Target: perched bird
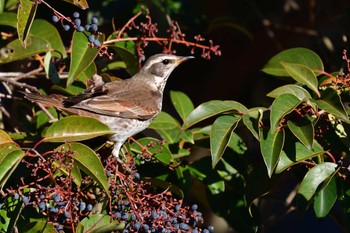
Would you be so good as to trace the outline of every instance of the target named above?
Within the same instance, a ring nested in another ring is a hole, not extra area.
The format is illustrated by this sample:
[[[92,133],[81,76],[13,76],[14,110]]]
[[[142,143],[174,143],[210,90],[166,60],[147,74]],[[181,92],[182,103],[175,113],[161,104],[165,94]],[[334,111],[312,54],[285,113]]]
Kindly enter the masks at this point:
[[[70,97],[65,97],[61,95],[55,95],[46,96],[34,93],[25,93],[25,97],[30,100],[41,104],[45,106],[52,107],[77,115],[91,117],[97,119],[108,126],[115,134],[110,137],[115,143],[114,148],[112,152],[113,156],[118,157],[122,145],[128,138],[146,129],[153,120],[160,112],[162,108],[163,91],[167,80],[173,70],[184,61],[194,57],[190,56],[185,57],[167,54],[157,54],[149,58],[139,72],[132,77],[128,79],[100,84],[90,88],[80,94]]]

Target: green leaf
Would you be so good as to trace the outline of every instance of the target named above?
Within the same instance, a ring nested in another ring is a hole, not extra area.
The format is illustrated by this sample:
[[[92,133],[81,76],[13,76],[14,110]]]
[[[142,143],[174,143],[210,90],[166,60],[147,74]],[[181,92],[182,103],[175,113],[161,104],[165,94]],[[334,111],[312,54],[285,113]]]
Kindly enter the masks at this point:
[[[22,150],[21,150],[13,143],[7,143],[9,144],[5,144],[1,145],[0,154],[0,188],[2,189],[11,175],[12,175],[14,171],[17,167],[23,158],[25,154]]]
[[[36,12],[38,3],[37,2],[33,2],[29,0],[20,0],[20,6],[18,7],[17,16],[17,30],[19,38],[23,47],[27,47],[27,37],[31,28],[32,23],[34,19]]]
[[[39,221],[32,222],[28,224],[27,224],[22,228],[20,232],[27,233],[50,233],[55,232],[55,229],[53,223],[47,221],[41,220],[37,220]]]
[[[210,145],[212,161],[212,167],[215,168],[215,167],[220,160],[229,142],[234,129],[235,129],[241,117],[225,115],[226,116],[221,116],[216,119],[213,124],[211,129],[210,140]]]
[[[288,94],[286,93],[292,94],[298,98],[298,99],[303,101],[308,100],[312,98],[309,92],[302,87],[295,84],[289,84],[282,86],[275,89],[266,95],[273,98],[277,98],[279,96],[283,94]]]
[[[138,145],[140,144],[148,148],[146,149],[153,154],[155,154],[155,158],[161,162],[167,165],[169,165],[173,159],[172,153],[169,149],[166,144],[160,143],[159,140],[152,138],[146,137],[148,138],[143,138],[138,140],[137,139],[138,143],[135,143],[135,142],[131,144],[131,150],[135,152],[141,154],[142,152],[142,148]]]
[[[45,20],[40,19],[36,19],[33,23],[30,33],[31,36],[39,37],[46,40],[50,45],[51,49],[54,50],[53,56],[55,56],[59,58],[64,58],[67,56],[66,51],[59,32],[58,31],[54,26]]]
[[[264,72],[271,75],[280,76],[291,76],[282,65],[281,62],[300,64],[306,66],[314,72],[321,73],[324,69],[322,61],[318,55],[314,52],[308,49],[304,48],[293,48],[281,52],[269,60],[262,70]]]
[[[287,169],[288,168],[298,163],[307,159],[309,159],[322,154],[325,153],[325,152],[321,146],[315,140],[313,143],[313,147],[311,150],[301,143],[294,138],[295,140],[294,139],[287,136],[285,142],[284,149],[281,154],[280,159],[277,165],[275,173],[280,173]]]
[[[47,41],[41,38],[37,37],[29,36],[31,37],[28,37],[26,42],[28,47],[24,48],[21,44],[21,43],[18,39],[11,42],[6,46],[6,49],[7,53],[1,53],[0,56],[0,63],[5,63],[23,59],[24,58],[30,57],[34,55],[49,51],[51,50],[50,45]]]
[[[116,52],[121,58],[124,62],[126,66],[126,70],[132,75],[136,74],[139,70],[137,57],[136,57],[134,53],[124,47],[120,46],[116,45],[118,46],[107,46],[109,47],[116,51]],[[125,43],[123,42],[118,42],[121,43]],[[125,45],[128,46],[130,45]]]
[[[316,196],[315,195],[314,205],[313,205],[315,213],[318,218],[321,218],[326,217],[329,212],[335,203],[337,199],[338,195],[337,194],[337,186],[336,177],[333,176],[330,180],[327,186],[318,192]]]
[[[13,142],[12,138],[4,131],[0,129],[0,146],[2,146],[2,144],[6,144],[10,142]]]
[[[3,204],[1,208],[0,209],[0,217],[1,221],[0,228],[0,232],[14,232],[14,228],[16,228],[16,223],[21,213],[23,204],[19,200],[15,200],[13,199],[13,195],[8,195],[2,203]]]
[[[323,109],[327,112],[332,114],[337,117],[341,120],[347,123],[350,123],[349,118],[347,114],[343,104],[340,97],[335,90],[331,88],[328,88],[321,93],[321,99],[312,101],[317,104],[319,108]]]
[[[94,151],[85,145],[80,143],[74,142],[70,142],[72,143],[67,143],[60,146],[55,150],[65,152],[73,152],[72,156],[74,159],[74,166],[76,166],[89,176],[103,188],[109,198],[110,194],[106,174],[105,176],[104,168],[100,160]]]
[[[301,120],[301,121],[297,123],[293,123],[292,121],[287,121],[287,124],[292,133],[299,139],[301,143],[302,143],[309,149],[311,149],[313,145],[312,146],[314,139],[314,127],[312,123],[307,119],[303,120]]]
[[[259,140],[259,123],[262,119],[264,111],[268,110],[265,108],[257,107],[255,108],[249,109],[243,116],[243,122],[244,124],[257,140]]]
[[[149,126],[148,128],[153,129],[164,139],[170,144],[177,142],[182,132],[181,126],[179,122],[177,120],[167,113],[163,112],[161,112],[153,121]]]
[[[50,142],[59,142],[74,141],[78,141],[85,140],[104,135],[113,134],[109,127],[105,125],[99,121],[95,119],[87,117],[75,116],[69,116],[55,122],[47,129],[44,140]]]
[[[94,76],[97,72],[97,69],[95,64],[94,62],[90,64],[83,72],[78,75],[76,79],[82,82],[86,85],[88,80],[93,77],[93,74]]]
[[[194,106],[192,102],[188,96],[182,92],[176,91],[171,91],[170,94],[171,100],[177,112],[180,116],[183,121],[185,121],[185,120],[190,113],[194,110]]]
[[[63,0],[77,6],[83,10],[85,10],[85,9],[89,8],[89,6],[87,0]]]
[[[35,116],[36,120],[36,129],[38,129],[44,125],[50,122],[51,119],[48,117],[46,113],[40,110],[41,111],[36,112]],[[55,118],[59,117],[58,116],[57,112],[55,108],[48,108],[47,111]]]
[[[10,26],[16,28],[17,26],[17,14],[12,12],[2,12],[4,13],[0,13],[0,25]]]
[[[44,67],[46,75],[47,78],[50,79],[53,84],[56,84],[60,83],[60,79],[56,67],[52,61],[51,63],[52,54],[51,52],[47,52],[44,59]]]
[[[336,170],[337,166],[337,164],[327,162],[318,165],[312,168],[308,171],[300,185],[298,192],[298,194],[302,196],[306,201],[310,201],[314,196],[317,192],[318,189],[320,185],[321,184],[332,176]]]
[[[311,69],[304,65],[300,64],[291,63],[281,62],[282,65],[286,70],[291,77],[298,82],[305,85],[315,92],[319,97],[321,95],[320,94],[318,90],[318,82],[317,78],[315,74]]]
[[[293,111],[302,101],[300,100],[295,96],[291,94],[282,94],[276,98],[272,104],[270,118],[271,130],[273,134],[277,129],[283,117]]]
[[[232,132],[231,137],[228,143],[228,147],[232,149],[232,150],[238,154],[244,154],[247,150],[248,149],[246,145],[240,136],[234,132]]]
[[[81,222],[78,223],[78,226],[76,232],[79,233],[107,233],[124,230],[123,229],[125,228],[125,223],[119,223],[115,220],[113,220],[111,216],[107,215],[99,214],[95,214],[84,218]]]
[[[268,172],[268,176],[271,177],[280,157],[285,140],[285,134],[284,130],[272,132],[271,130],[268,131],[261,128],[260,131],[261,131],[260,136],[260,147],[263,158]]]
[[[183,128],[186,129],[199,122],[216,115],[226,113],[237,114],[241,115],[247,112],[248,110],[245,106],[235,101],[229,101],[214,100],[203,103],[196,108],[195,108],[186,119],[183,125]]]
[[[98,50],[99,51],[97,47],[92,47],[90,46],[84,33],[81,33],[76,31],[73,33],[72,46],[72,52],[70,61],[71,61],[70,65],[70,69],[67,81],[67,86],[71,85],[76,78],[78,76],[85,70],[87,69],[94,60],[98,54]],[[104,40],[104,36],[100,36],[99,39],[102,43]]]

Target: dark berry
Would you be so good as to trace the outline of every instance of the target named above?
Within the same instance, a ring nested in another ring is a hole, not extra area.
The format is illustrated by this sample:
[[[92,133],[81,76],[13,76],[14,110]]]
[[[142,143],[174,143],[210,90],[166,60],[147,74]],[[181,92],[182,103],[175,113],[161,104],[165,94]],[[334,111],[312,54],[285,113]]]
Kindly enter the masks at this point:
[[[208,226],[207,228],[210,233],[213,233],[214,231],[214,227],[212,226]]]
[[[136,222],[133,226],[134,230],[138,231],[140,229],[141,225],[141,223],[140,222]]]
[[[124,220],[127,220],[129,218],[129,214],[128,213],[124,213],[121,218]]]
[[[45,194],[40,194],[39,198],[42,199],[44,199],[46,197]]]
[[[81,24],[81,20],[77,18],[77,19],[74,20],[74,22],[76,26],[80,26]]]
[[[94,40],[93,44],[95,44],[93,45],[97,47],[101,46],[101,45],[100,41],[96,39],[97,40]]]
[[[24,204],[28,204],[30,200],[30,197],[24,196],[23,195],[22,201]]]
[[[134,221],[135,221],[137,217],[135,216],[137,215],[133,214],[131,216],[131,220]]]
[[[85,30],[88,31],[90,30],[90,25],[86,24],[88,25],[85,25]]]
[[[134,176],[135,179],[138,180],[140,179],[140,174],[139,173],[135,173]]]
[[[123,204],[126,206],[129,206],[130,202],[126,200],[126,202],[125,200]]]
[[[69,31],[70,27],[69,25],[63,25],[63,28],[65,31]]]
[[[115,218],[120,219],[121,217],[121,213],[119,212],[115,212],[114,214]]]
[[[180,230],[188,230],[189,228],[189,226],[185,223],[181,223],[179,226]]]
[[[76,31],[81,32],[85,31],[84,30],[84,27],[82,26],[78,26],[76,29]]]
[[[79,18],[80,14],[78,12],[74,12],[73,15],[74,18]]]
[[[152,211],[151,214],[151,215],[153,219],[157,219],[158,217],[158,215],[156,211]]]
[[[88,204],[87,207],[87,211],[91,211],[93,208],[92,204]]]
[[[71,216],[69,212],[67,211],[65,211],[64,214],[65,218],[70,218]]]
[[[89,30],[90,32],[95,33],[98,31],[98,26],[95,24],[91,24]]]
[[[63,226],[62,225],[58,225],[57,228],[58,232],[59,231],[63,230]]]
[[[49,207],[49,209],[50,213],[51,213],[55,214],[59,212],[58,208],[54,207]]]
[[[56,23],[57,22],[59,21],[59,18],[55,15],[52,16],[52,21]]]
[[[192,229],[192,233],[199,233],[198,230],[194,229],[193,231]]]
[[[79,207],[80,211],[84,211],[86,208],[86,203],[84,202],[80,202]]]
[[[59,194],[53,194],[52,196],[52,200],[54,200],[56,202],[60,202],[61,200],[61,198]]]
[[[193,204],[191,207],[191,210],[194,211],[198,209],[198,205],[197,204]]]
[[[92,43],[95,39],[96,38],[92,35],[91,34],[88,38],[89,42],[91,42]],[[107,171],[106,174],[107,177],[110,177],[111,176],[111,172],[109,171]]]
[[[178,204],[175,206],[175,210],[178,211],[179,211],[181,207],[182,206]]]
[[[143,227],[142,225],[144,232],[148,232],[149,228],[150,227],[146,224],[143,224]]]
[[[91,21],[93,25],[94,24],[97,24],[99,20],[98,19],[97,17],[92,17]]]
[[[45,211],[46,207],[46,206],[45,202],[39,202],[38,207],[40,212],[41,210],[41,212],[44,211]]]
[[[209,230],[205,229],[203,229],[202,233],[210,233]]]
[[[18,200],[19,198],[19,194],[17,193],[15,193],[13,198],[14,200]]]

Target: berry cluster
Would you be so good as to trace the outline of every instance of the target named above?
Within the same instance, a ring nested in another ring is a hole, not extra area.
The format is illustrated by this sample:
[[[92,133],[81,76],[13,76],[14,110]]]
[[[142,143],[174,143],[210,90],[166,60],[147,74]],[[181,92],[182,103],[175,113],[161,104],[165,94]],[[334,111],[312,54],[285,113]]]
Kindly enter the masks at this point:
[[[70,19],[58,14],[53,15],[52,17],[52,21],[56,23],[60,21],[61,21],[62,26],[64,31],[69,31],[71,27],[69,24],[70,24],[74,27],[77,32],[82,32],[88,37],[88,41],[94,46],[96,47],[100,47],[101,46],[101,42],[99,40],[99,35],[97,23],[99,21],[97,17],[92,17],[91,22],[91,24],[87,24],[84,26],[82,26],[82,22],[80,18],[79,19],[80,15],[78,12],[74,12],[73,15],[73,20]],[[85,33],[86,32],[91,33],[88,35]]]
[[[184,206],[182,200],[177,198],[168,189],[159,188],[150,181],[142,179],[136,168],[136,164],[132,155],[127,155],[127,163],[119,164],[110,156],[101,156],[100,159],[104,167],[105,173],[108,180],[111,197],[106,200],[106,194],[95,182],[90,176],[83,175],[80,187],[75,182],[72,172],[74,172],[74,162],[73,151],[63,151],[57,150],[43,153],[28,154],[21,162],[32,172],[32,177],[18,177],[21,182],[15,182],[17,187],[6,187],[0,198],[0,203],[4,203],[8,200],[22,201],[26,208],[33,208],[53,225],[58,232],[75,232],[78,223],[91,214],[102,213],[109,215],[118,223],[122,223],[125,227],[121,232],[125,233],[132,232],[199,233],[213,233],[214,227],[202,228],[203,220],[202,214],[198,209],[198,205]],[[102,203],[106,203],[104,210],[99,209]]]

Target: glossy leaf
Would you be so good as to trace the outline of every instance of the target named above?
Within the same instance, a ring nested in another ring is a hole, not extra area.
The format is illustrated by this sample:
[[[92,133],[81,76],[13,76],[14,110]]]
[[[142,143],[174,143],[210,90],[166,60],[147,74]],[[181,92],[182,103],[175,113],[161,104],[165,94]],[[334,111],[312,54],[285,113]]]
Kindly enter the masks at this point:
[[[326,217],[335,203],[338,197],[337,192],[337,186],[336,177],[333,176],[330,180],[326,187],[319,191],[315,197],[313,208],[314,206],[314,209],[315,213],[318,218],[321,218]]]
[[[45,20],[40,19],[36,19],[33,23],[31,28],[30,35],[32,36],[39,37],[46,40],[50,45],[50,46],[53,51],[53,56],[55,56],[59,58],[64,58],[67,56],[65,48],[61,38],[61,36],[57,29],[52,24]]]
[[[99,214],[95,214],[89,216],[85,218],[80,222],[79,221],[78,226],[76,230],[77,233],[106,233],[120,231],[124,229],[125,227],[125,223],[118,223],[117,221],[113,220],[111,216],[107,215]]]
[[[306,119],[303,121],[301,121],[297,123],[293,123],[292,121],[287,121],[287,124],[292,133],[299,139],[301,143],[302,143],[309,149],[311,149],[313,145],[314,137],[314,128],[313,123]]]
[[[212,167],[214,168],[220,160],[229,142],[234,129],[235,129],[241,117],[225,115],[226,116],[221,116],[216,119],[213,124],[211,129],[210,140],[210,145],[212,161]]]
[[[280,159],[277,165],[275,173],[280,173],[287,169],[288,168],[298,163],[307,159],[310,159],[317,156],[322,154],[325,153],[325,152],[321,146],[315,140],[313,143],[313,147],[311,150],[309,149],[304,145],[295,139],[296,140],[290,139],[292,138],[286,137],[284,148],[280,156]]]
[[[321,95],[320,94],[318,90],[318,82],[317,78],[315,74],[311,69],[304,65],[291,63],[281,62],[281,63],[286,70],[293,79],[300,83],[305,85],[315,92],[319,97]]]
[[[169,165],[173,158],[171,151],[169,149],[166,144],[160,143],[159,140],[152,138],[146,137],[148,138],[143,138],[138,140],[137,139],[138,143],[132,143],[131,148],[131,150],[135,152],[141,154],[142,152],[142,148],[138,145],[140,144],[146,147],[147,147],[147,150],[153,154],[155,154],[155,158],[161,162],[165,164]],[[148,147],[147,146],[147,145],[153,145]]]
[[[247,150],[248,149],[246,145],[240,136],[234,132],[232,132],[231,137],[228,143],[228,147],[232,149],[235,153],[240,154],[244,154]]]
[[[4,131],[0,129],[0,145],[10,143],[8,142],[13,142],[11,137]]]
[[[263,115],[263,112],[266,111],[266,108],[256,107],[258,108],[253,108],[248,110],[248,112],[244,114],[242,119],[244,124],[257,140],[259,140],[259,123],[262,119]]]
[[[298,99],[303,101],[308,100],[312,98],[309,92],[302,87],[298,85],[294,84],[289,84],[282,86],[275,89],[266,95],[273,98],[277,98],[279,96],[283,94],[288,94],[286,93],[292,94],[298,98]]]
[[[284,130],[272,132],[271,130],[267,131],[268,130],[259,129],[261,130],[260,137],[260,147],[263,158],[268,172],[268,176],[271,177],[280,157],[284,143],[285,139],[285,135]]]
[[[295,96],[291,94],[282,94],[276,98],[272,104],[270,118],[271,130],[273,134],[277,129],[283,117],[293,111],[302,101],[300,100]]]
[[[9,142],[8,147],[2,147],[0,151],[0,185],[1,189],[2,189],[9,178],[23,158],[25,154],[24,152],[11,143],[10,144]]]
[[[29,0],[20,0],[20,7],[18,7],[17,16],[17,30],[19,38],[23,47],[27,47],[27,43],[26,41],[34,19],[36,12],[38,3],[37,2],[33,2]]]
[[[67,81],[67,86],[71,85],[76,78],[78,76],[85,70],[89,67],[94,60],[98,54],[98,50],[99,51],[97,47],[92,47],[90,46],[84,33],[82,33],[75,31],[73,35],[72,44],[72,49],[71,58],[70,69]],[[102,43],[104,40],[104,36],[100,36],[99,39]]]
[[[70,142],[72,143],[67,143],[60,146],[56,149],[57,151],[68,152],[73,152],[72,156],[74,159],[74,166],[76,166],[90,177],[103,188],[109,198],[110,194],[106,174],[105,176],[104,168],[100,160],[95,152],[91,149],[85,145],[77,142]]]
[[[31,36],[27,38],[26,44],[26,48],[23,47],[18,39],[11,42],[6,46],[6,49],[7,53],[4,53],[0,54],[0,63],[3,63],[10,62],[33,56],[41,53],[46,52],[51,50],[50,44],[45,40],[41,38]]]
[[[89,6],[87,0],[63,0],[77,6],[83,10],[85,10],[85,9],[89,8]]]
[[[94,62],[92,63],[81,73],[75,78],[78,80],[82,82],[86,85],[88,80],[94,75],[97,73],[97,69],[95,64]]]
[[[85,140],[104,135],[113,134],[113,132],[105,125],[99,121],[95,119],[87,117],[75,116],[69,116],[55,122],[47,129],[44,140],[50,142],[59,142],[74,141],[78,141]]]
[[[46,75],[47,78],[50,79],[53,84],[57,84],[60,83],[60,79],[56,67],[52,61],[51,62],[52,55],[51,51],[49,52],[47,52],[44,59],[44,67]]]
[[[164,139],[169,143],[171,144],[177,142],[178,142],[180,136],[183,131],[182,131],[180,123],[177,120],[167,113],[163,112],[161,112],[153,121],[149,126],[148,128],[153,129]]]
[[[204,103],[195,108],[189,115],[186,119],[183,125],[183,128],[186,129],[199,122],[219,114],[226,113],[239,114],[239,115],[243,114],[249,110],[243,105],[235,101],[229,101],[213,100]]]
[[[20,232],[25,233],[46,233],[51,233],[56,231],[54,227],[54,224],[50,222],[41,220],[37,220],[37,221],[27,224],[22,228]]]
[[[0,13],[0,25],[9,26],[16,28],[17,26],[17,14],[12,12],[2,12],[4,13]]]
[[[2,207],[0,209],[0,217],[1,221],[0,228],[0,232],[15,232],[14,228],[16,228],[16,223],[20,215],[22,208],[22,204],[19,200],[15,200],[13,199],[13,195],[8,195],[2,203]]]
[[[108,46],[111,48],[120,56],[122,60],[125,64],[126,66],[126,70],[132,75],[136,74],[139,70],[138,62],[137,58],[134,53],[135,51],[134,49],[130,48],[130,43],[131,43],[135,46],[133,43],[135,42],[117,42],[120,43],[126,43],[125,45],[117,44],[118,45]]]
[[[337,166],[337,164],[327,162],[318,165],[312,168],[308,171],[300,185],[298,192],[298,194],[302,196],[306,201],[310,201],[317,192],[318,189],[320,185],[321,184],[325,181],[331,177],[336,170]]]
[[[171,100],[177,112],[180,116],[183,121],[185,121],[185,120],[190,113],[194,110],[194,106],[191,100],[187,95],[182,92],[176,91],[171,91],[170,94]]]
[[[349,118],[347,114],[343,104],[340,97],[335,90],[331,88],[327,88],[326,90],[321,93],[321,97],[322,98],[312,101],[316,103],[318,107],[324,110],[329,113],[330,113],[337,117],[341,120],[345,122],[350,123]]]
[[[279,76],[291,76],[285,69],[282,65],[281,62],[301,64],[307,67],[316,73],[321,73],[324,69],[322,61],[318,55],[314,52],[308,49],[304,48],[294,48],[288,49],[283,51],[279,53],[269,60],[269,61],[264,67],[262,71],[268,74]]]

